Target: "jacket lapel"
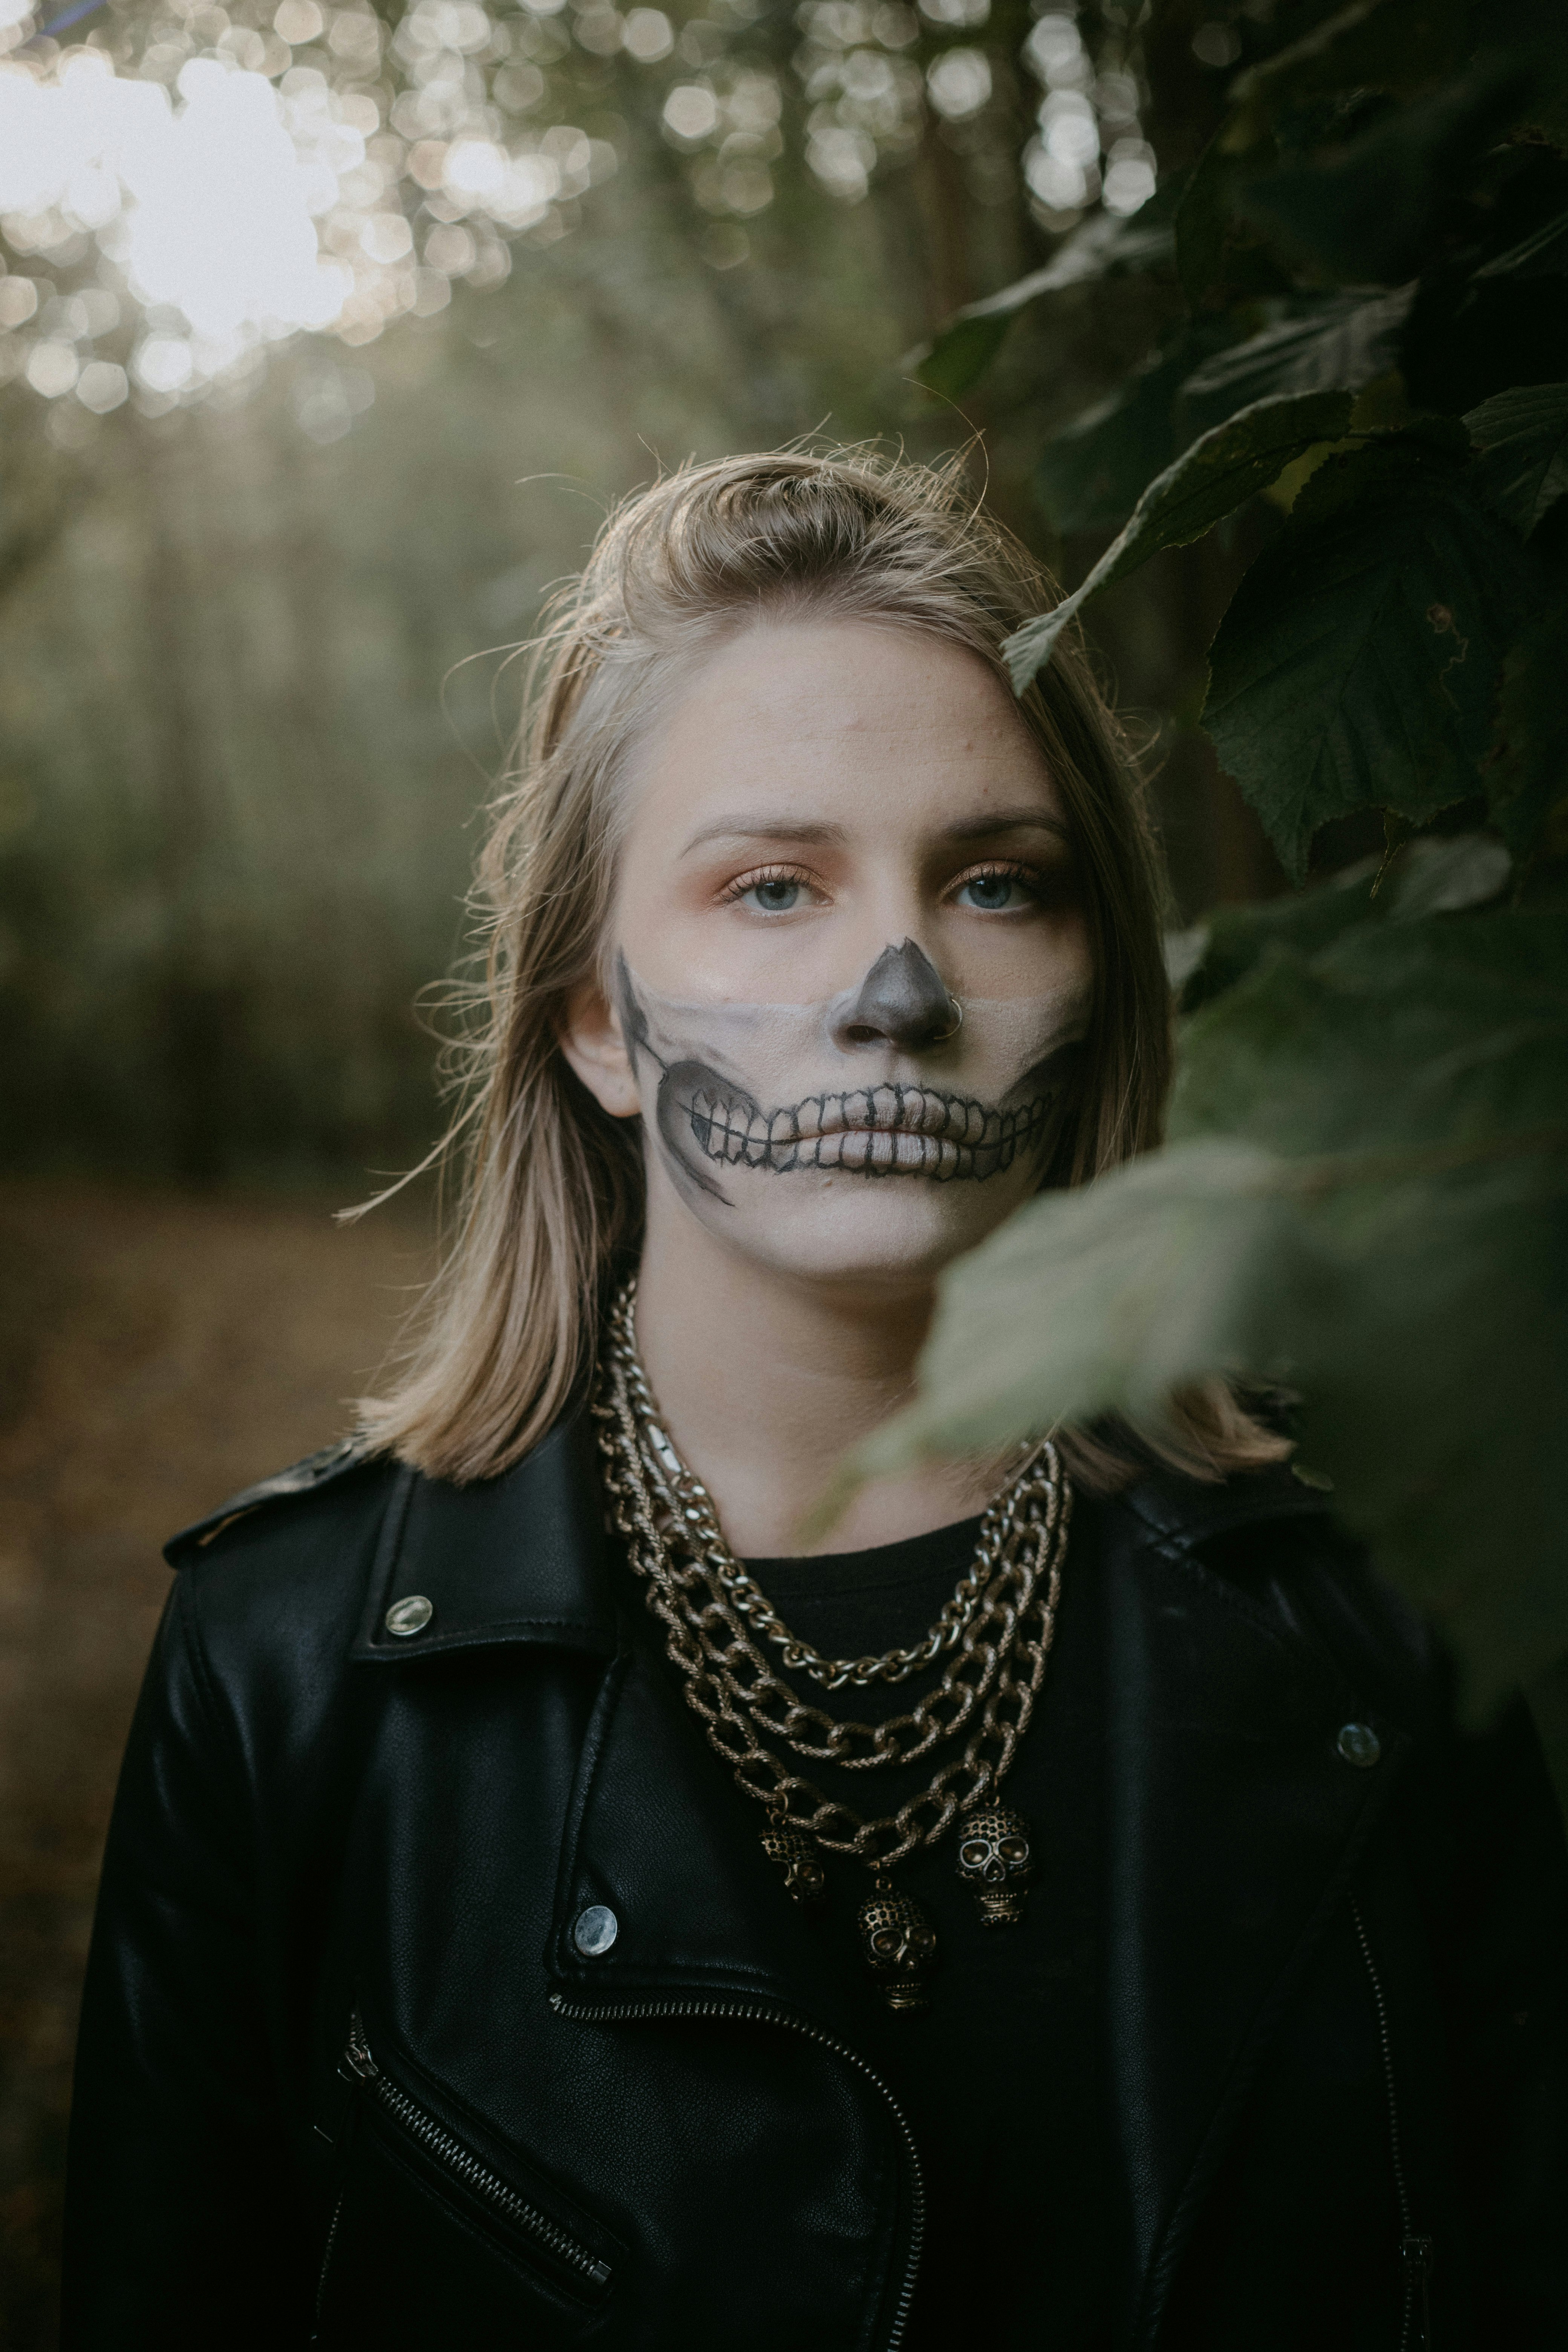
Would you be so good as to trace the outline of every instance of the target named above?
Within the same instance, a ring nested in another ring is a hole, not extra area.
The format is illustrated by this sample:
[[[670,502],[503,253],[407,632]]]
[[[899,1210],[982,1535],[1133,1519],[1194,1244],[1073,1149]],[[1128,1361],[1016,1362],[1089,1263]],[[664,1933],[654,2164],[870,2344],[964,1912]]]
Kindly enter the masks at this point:
[[[1293,1626],[1265,1574],[1245,1590],[1204,1565],[1200,1546],[1229,1525],[1254,1524],[1260,1569],[1271,1543],[1268,1523],[1321,1507],[1277,1488],[1268,1495],[1225,1489],[1206,1513],[1147,1489],[1107,1514],[1104,1549],[1108,1770],[1106,1954],[1110,2064],[1131,2229],[1135,2295],[1126,2335],[1138,2347],[1153,2344],[1176,2262],[1267,2048],[1385,1803],[1410,1740],[1345,1684],[1336,1666]],[[1361,1769],[1339,1756],[1337,1733],[1347,1721],[1371,1724],[1382,1744],[1378,1764]]]
[[[837,2024],[841,2005],[834,1960],[818,1928],[786,1895],[778,1871],[762,1851],[763,1810],[738,1790],[676,1687],[674,1675],[637,1628],[605,1679],[584,1751],[563,1848],[549,1966],[557,1986],[571,2000],[617,2005],[679,1992],[791,2008]],[[574,1932],[584,1911],[598,1905],[613,1913],[617,1931],[608,1950],[584,1955]]]
[[[738,1789],[640,1627],[606,1675],[584,1744],[565,1836],[547,1967],[565,2000],[616,2006],[683,1995],[794,2009],[841,2034],[846,2029],[844,1921],[804,1915],[762,1849],[763,1808]],[[605,1952],[582,1952],[575,1924],[592,1906],[605,1906],[616,1920],[616,1939]],[[829,1903],[836,1916],[853,1893],[841,1869]]]
[[[402,1470],[394,1483],[353,1656],[358,1664],[409,1668],[454,1653],[536,1644],[596,1653],[608,1662],[579,1760],[561,1859],[549,1963],[558,1989],[605,2001],[681,1990],[816,2010],[832,2006],[833,1970],[760,1845],[763,1811],[737,1790],[678,1690],[644,1612],[614,1574],[592,1423],[584,1412],[570,1417],[509,1474],[461,1488]],[[596,1904],[615,1912],[617,1937],[605,1953],[585,1958],[572,1936],[582,1911]],[[399,1604],[421,1601],[412,1633],[395,1632]]]

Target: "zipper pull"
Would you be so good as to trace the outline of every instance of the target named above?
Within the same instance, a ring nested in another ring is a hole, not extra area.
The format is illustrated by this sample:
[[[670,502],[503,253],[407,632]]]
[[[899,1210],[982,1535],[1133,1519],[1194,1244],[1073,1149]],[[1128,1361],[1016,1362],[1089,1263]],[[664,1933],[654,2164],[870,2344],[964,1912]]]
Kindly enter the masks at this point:
[[[1401,2240],[1400,2253],[1405,2274],[1407,2312],[1414,2306],[1418,2312],[1418,2330],[1411,2352],[1427,2352],[1431,2343],[1429,2290],[1433,2253],[1433,2239],[1429,2236],[1406,2231]]]
[[[363,2022],[359,2011],[352,2011],[348,2036],[340,2069],[348,2068],[353,2076],[361,2080],[374,2080],[378,2076],[378,2070],[364,2039]]]

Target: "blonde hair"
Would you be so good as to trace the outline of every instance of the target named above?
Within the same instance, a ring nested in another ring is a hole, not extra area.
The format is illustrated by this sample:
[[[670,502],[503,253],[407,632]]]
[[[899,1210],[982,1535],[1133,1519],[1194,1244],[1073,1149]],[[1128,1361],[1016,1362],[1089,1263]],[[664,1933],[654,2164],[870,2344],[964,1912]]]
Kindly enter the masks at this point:
[[[530,655],[524,721],[480,859],[476,893],[485,955],[476,1020],[458,1047],[462,1101],[433,1160],[462,1159],[461,1207],[444,1264],[426,1296],[399,1383],[362,1408],[362,1437],[432,1475],[464,1482],[503,1472],[540,1441],[579,1392],[594,1363],[608,1274],[637,1246],[643,1211],[640,1123],[608,1117],[570,1071],[557,1044],[568,994],[600,968],[616,876],[628,757],[714,647],[762,622],[831,618],[899,625],[965,646],[1004,678],[1003,641],[1059,593],[1019,541],[975,505],[958,458],[936,469],[858,446],[818,455],[798,449],[687,466],[631,498],[605,523],[582,576],[558,594]],[[1162,954],[1160,870],[1132,761],[1075,635],[1017,704],[1066,804],[1085,892],[1094,960],[1095,1002],[1078,1101],[1049,1181],[1076,1185],[1156,1142],[1170,1072],[1170,1003]],[[1280,1452],[1217,1385],[1186,1398],[1168,1455],[1208,1476]],[[1070,1450],[1091,1485],[1113,1485],[1126,1465],[1115,1448],[1080,1433]]]

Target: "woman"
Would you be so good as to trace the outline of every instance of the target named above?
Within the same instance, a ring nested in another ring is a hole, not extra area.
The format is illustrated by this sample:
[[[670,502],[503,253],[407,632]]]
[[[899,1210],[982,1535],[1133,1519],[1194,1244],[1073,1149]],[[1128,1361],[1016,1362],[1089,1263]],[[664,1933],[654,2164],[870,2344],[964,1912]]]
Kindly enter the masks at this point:
[[[462,1222],[407,1377],[346,1445],[239,1496],[170,1547],[179,1575],[132,1736],[108,1855],[82,2026],[68,2251],[68,2347],[1182,2347],[1208,2351],[1563,2342],[1564,1853],[1523,1712],[1476,1740],[1455,1732],[1440,1660],[1285,1464],[1286,1444],[1220,1390],[1185,1399],[1169,1461],[1101,1429],[999,1462],[925,1466],[862,1491],[817,1550],[795,1538],[836,1458],[908,1397],[939,1274],[1042,1184],[1078,1182],[1154,1139],[1168,1064],[1153,860],[1111,723],[1070,651],[1015,703],[998,650],[1047,584],[948,478],[866,457],[784,455],[690,468],[633,501],[608,528],[544,650],[533,727],[485,857],[493,948]]]

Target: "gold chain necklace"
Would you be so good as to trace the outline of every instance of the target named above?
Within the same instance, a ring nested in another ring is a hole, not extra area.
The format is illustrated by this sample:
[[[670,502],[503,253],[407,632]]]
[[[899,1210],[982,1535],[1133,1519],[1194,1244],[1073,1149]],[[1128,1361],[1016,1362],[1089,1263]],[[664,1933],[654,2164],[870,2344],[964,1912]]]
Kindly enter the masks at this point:
[[[616,1297],[592,1409],[597,1421],[611,1518],[710,1743],[771,1820],[762,1842],[796,1899],[812,1904],[826,1892],[818,1848],[851,1854],[874,1871],[877,1891],[857,1915],[868,1964],[894,2009],[924,2007],[923,1977],[936,1958],[936,1933],[913,1898],[894,1890],[889,1873],[916,1846],[931,1846],[959,1815],[958,1874],[975,1890],[987,1925],[1018,1920],[1033,1865],[1027,1822],[995,1796],[1033,1714],[1053,1638],[1073,1497],[1050,1444],[1030,1450],[985,1513],[974,1562],[921,1643],[860,1660],[826,1660],[791,1635],[727,1545],[708,1492],[682,1463],[667,1433],[636,1349],[634,1282]],[[841,1720],[802,1700],[775,1674],[752,1638],[748,1621],[827,1687],[897,1680],[955,1649],[937,1687],[906,1711],[873,1724]],[[913,1760],[964,1739],[961,1752],[937,1766],[924,1790],[888,1815],[868,1819],[825,1795],[764,1744],[763,1731],[798,1756],[861,1770]]]

